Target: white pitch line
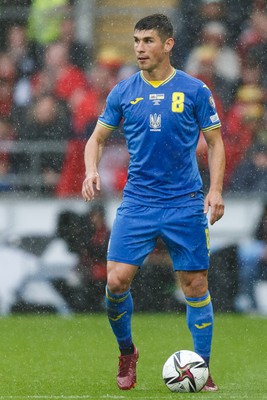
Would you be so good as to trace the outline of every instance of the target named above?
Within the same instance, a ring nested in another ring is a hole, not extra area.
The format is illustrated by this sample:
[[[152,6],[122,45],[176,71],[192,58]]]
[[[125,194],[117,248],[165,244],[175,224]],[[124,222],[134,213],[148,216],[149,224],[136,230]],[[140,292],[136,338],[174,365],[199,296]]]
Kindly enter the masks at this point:
[[[60,395],[24,395],[20,396],[16,395],[12,396],[4,396],[0,395],[0,399],[7,399],[5,400],[12,399],[29,399],[27,400],[34,399],[38,400],[45,399],[63,399],[61,400],[70,399],[68,400],[75,399],[103,399],[126,399],[126,396],[108,395],[97,396],[85,395],[72,395],[68,396]]]
[[[79,400],[86,399],[90,400],[119,399],[125,399],[129,400],[132,398],[127,396],[111,395],[105,395],[98,396],[86,395],[72,395],[67,396],[63,395],[42,395],[44,396],[38,395],[24,395],[20,396],[16,395],[12,396],[6,396],[0,395],[0,399],[7,400],[44,400],[48,399],[53,400]],[[138,396],[133,399],[143,400],[147,400],[151,399],[155,400],[159,399],[166,399],[166,396]],[[238,400],[240,399],[244,400],[249,398],[241,394],[233,394],[227,397],[228,400],[234,399]],[[267,400],[267,398],[264,394],[264,397],[255,395],[257,396],[253,396],[253,400]],[[218,399],[225,399],[225,394],[219,394]],[[201,400],[209,400],[211,397],[205,397],[201,396]]]
[[[85,395],[79,396],[75,395],[73,396],[69,396],[59,395],[61,396],[53,395],[46,395],[42,396],[38,395],[18,396],[17,395],[13,396],[4,396],[0,395],[0,399],[7,400],[43,400],[47,399],[54,400],[79,400],[86,399],[90,400],[97,399],[95,400],[106,399],[118,399],[118,400],[122,399],[126,399],[126,397],[124,396],[109,395],[97,396]],[[151,399],[158,399],[154,397],[150,397],[150,400]],[[146,397],[145,399],[149,399],[149,398]],[[161,398],[164,399],[164,397]],[[128,399],[129,400],[129,396]]]

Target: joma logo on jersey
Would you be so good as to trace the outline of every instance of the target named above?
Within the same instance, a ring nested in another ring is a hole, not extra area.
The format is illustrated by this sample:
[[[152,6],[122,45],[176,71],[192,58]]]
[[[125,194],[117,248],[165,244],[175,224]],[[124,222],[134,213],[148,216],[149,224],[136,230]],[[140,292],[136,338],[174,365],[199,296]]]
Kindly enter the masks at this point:
[[[139,97],[134,100],[130,101],[131,104],[134,105],[138,103],[139,102],[144,99],[143,97]]]
[[[160,131],[161,129],[161,114],[159,114],[153,113],[155,114],[150,114],[150,123],[149,125],[151,129],[149,130],[154,131]]]

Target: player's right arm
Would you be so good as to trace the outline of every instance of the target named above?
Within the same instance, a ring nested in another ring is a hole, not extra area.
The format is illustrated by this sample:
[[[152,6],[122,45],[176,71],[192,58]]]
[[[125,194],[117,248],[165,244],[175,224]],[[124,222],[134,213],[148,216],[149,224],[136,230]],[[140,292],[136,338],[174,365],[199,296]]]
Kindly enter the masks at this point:
[[[82,195],[85,201],[89,201],[94,199],[95,195],[95,189],[99,191],[101,190],[101,182],[100,177],[98,173],[98,165],[101,158],[102,152],[104,145],[105,141],[108,137],[112,131],[112,130],[102,125],[97,124],[91,136],[88,140],[86,144],[84,153],[85,171],[85,177],[82,188]]]

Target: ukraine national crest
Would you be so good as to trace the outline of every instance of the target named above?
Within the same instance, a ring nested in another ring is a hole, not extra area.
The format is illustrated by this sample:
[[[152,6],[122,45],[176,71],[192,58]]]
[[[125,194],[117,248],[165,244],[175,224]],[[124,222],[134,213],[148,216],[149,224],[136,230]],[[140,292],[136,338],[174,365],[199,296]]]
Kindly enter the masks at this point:
[[[155,114],[150,114],[150,127],[152,131],[160,131],[161,127],[161,114],[159,114],[153,113]]]

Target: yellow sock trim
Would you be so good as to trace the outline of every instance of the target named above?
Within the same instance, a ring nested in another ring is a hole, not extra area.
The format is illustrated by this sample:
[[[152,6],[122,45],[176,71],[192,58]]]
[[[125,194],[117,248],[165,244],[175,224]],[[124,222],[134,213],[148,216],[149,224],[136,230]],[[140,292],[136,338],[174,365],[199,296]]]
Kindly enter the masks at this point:
[[[130,292],[127,293],[124,297],[117,299],[109,296],[107,289],[106,290],[106,296],[109,301],[116,303],[120,303],[122,302],[129,296]]]
[[[209,294],[208,297],[206,299],[199,301],[191,301],[185,300],[187,304],[191,306],[192,307],[197,308],[205,306],[209,304],[211,300],[211,296]]]

